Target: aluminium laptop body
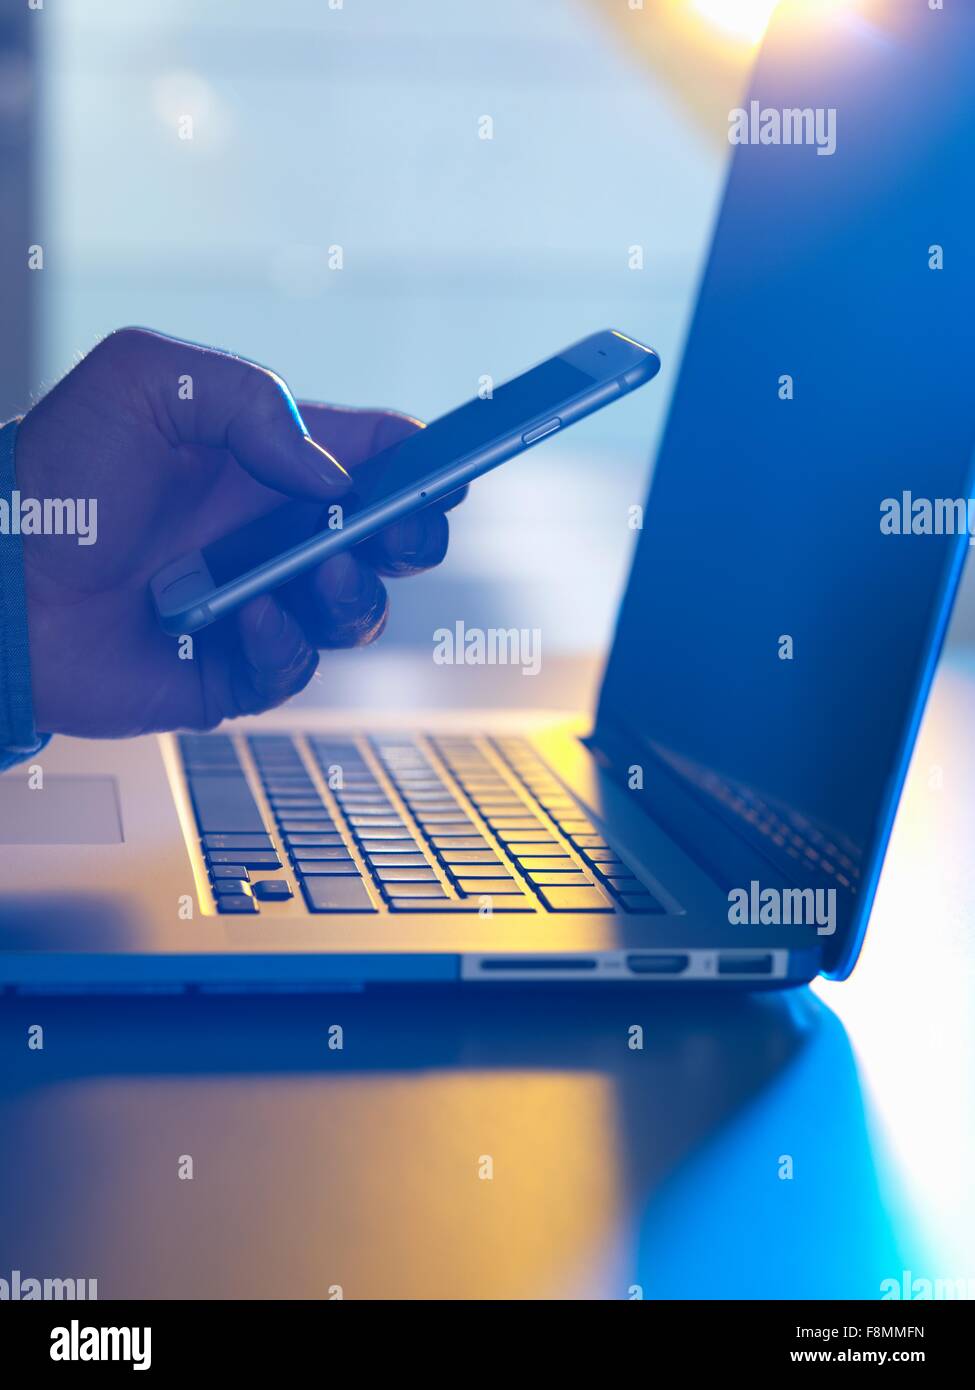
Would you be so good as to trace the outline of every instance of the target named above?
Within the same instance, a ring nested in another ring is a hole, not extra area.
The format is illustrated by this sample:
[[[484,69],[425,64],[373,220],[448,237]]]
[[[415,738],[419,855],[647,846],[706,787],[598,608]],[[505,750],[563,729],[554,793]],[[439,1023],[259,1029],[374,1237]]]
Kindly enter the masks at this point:
[[[742,143],[735,154],[594,719],[535,721],[504,711],[425,722],[406,709],[397,725],[288,711],[207,734],[113,743],[58,739],[43,753],[44,791],[30,790],[26,767],[0,777],[0,983],[24,990],[332,988],[378,981],[529,980],[777,986],[850,973],[859,950],[902,781],[968,543],[966,535],[882,533],[883,499],[968,497],[975,426],[970,148],[975,127],[973,15],[884,2],[814,16],[809,6],[782,7],[763,48],[746,108],[835,111],[835,152],[794,144]]]

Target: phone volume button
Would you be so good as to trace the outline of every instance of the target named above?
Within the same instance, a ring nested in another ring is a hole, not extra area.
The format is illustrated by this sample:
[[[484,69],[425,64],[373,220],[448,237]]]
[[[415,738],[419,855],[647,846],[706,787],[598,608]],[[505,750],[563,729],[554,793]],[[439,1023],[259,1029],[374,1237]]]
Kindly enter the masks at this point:
[[[558,430],[561,426],[561,419],[556,417],[540,425],[525,433],[522,437],[522,444],[529,445]]]

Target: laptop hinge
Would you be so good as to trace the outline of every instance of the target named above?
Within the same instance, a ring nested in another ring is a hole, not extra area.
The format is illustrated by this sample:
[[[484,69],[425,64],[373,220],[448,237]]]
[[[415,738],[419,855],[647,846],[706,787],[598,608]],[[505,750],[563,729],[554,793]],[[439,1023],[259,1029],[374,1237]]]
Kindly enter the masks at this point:
[[[726,893],[755,877],[769,886],[787,887],[790,880],[773,859],[744,837],[742,833],[686,786],[678,773],[649,749],[645,741],[621,727],[602,720],[581,740],[604,773],[628,792],[639,809],[651,819]]]

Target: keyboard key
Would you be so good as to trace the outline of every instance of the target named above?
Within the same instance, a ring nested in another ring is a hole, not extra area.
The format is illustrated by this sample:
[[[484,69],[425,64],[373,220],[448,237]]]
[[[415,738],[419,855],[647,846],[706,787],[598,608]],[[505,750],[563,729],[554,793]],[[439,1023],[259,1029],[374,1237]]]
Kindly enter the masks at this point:
[[[289,841],[288,852],[292,859],[352,859],[352,852],[337,835],[330,835],[331,844],[296,845]]]
[[[314,848],[318,849],[343,847],[344,842],[340,834],[336,832],[318,835],[311,833],[287,833],[284,837],[286,844],[291,848],[301,849]]]
[[[504,875],[511,876],[510,870],[500,859],[494,857],[483,863],[469,863],[463,862],[449,865],[449,870],[452,877],[477,878],[492,878]]]
[[[228,896],[246,896],[250,891],[250,886],[247,880],[236,878],[215,878],[212,883],[212,890],[215,897]]]
[[[504,844],[525,843],[559,843],[554,833],[537,822],[534,827],[528,830],[503,827],[498,828],[494,831],[498,839]]]
[[[567,833],[576,846],[587,848],[609,848],[608,844],[603,838],[598,835],[592,834],[578,834],[571,831],[564,824],[561,828]]]
[[[329,833],[334,830],[334,823],[330,817],[323,816],[315,819],[301,818],[290,818],[279,819],[278,824],[282,832],[290,833]]]
[[[294,897],[290,884],[285,879],[267,879],[256,883],[253,888],[254,896],[261,901],[284,901]]]
[[[359,814],[347,815],[348,822],[359,832],[365,834],[371,831],[396,830],[406,830],[405,822],[398,816],[378,817]]]
[[[250,895],[226,895],[217,898],[217,911],[222,914],[256,914],[258,910],[257,904]]]
[[[188,779],[190,792],[201,833],[253,832],[266,833],[262,817],[244,776],[235,774],[218,776],[193,774]]]
[[[665,910],[658,900],[648,893],[640,893],[642,894],[626,895],[621,898],[622,904],[627,911],[655,914],[663,914]]]
[[[539,889],[539,896],[550,910],[567,912],[612,911],[612,906],[609,899],[596,887],[575,887],[545,886]]]
[[[299,860],[295,866],[296,873],[301,877],[328,875],[335,876],[362,877],[362,873],[359,866],[350,858],[342,860]]]
[[[466,830],[477,831],[475,827],[470,820],[466,819],[455,822],[446,821],[422,822],[422,828],[425,835],[430,838],[445,836],[453,836],[464,834]]]
[[[642,893],[646,891],[641,883],[633,875],[617,876],[613,875],[606,880],[610,888],[616,893]]]
[[[241,865],[246,869],[277,869],[281,867],[281,862],[276,852],[264,850],[256,851],[224,850],[215,850],[207,852],[207,859],[211,868],[228,865]]]
[[[439,857],[446,865],[489,865],[495,867],[499,866],[503,862],[492,848],[480,848],[471,850],[448,850],[439,852]]]
[[[312,912],[333,913],[373,913],[377,911],[362,880],[348,877],[324,876],[315,875],[303,879],[301,886],[309,908]]]
[[[519,894],[523,891],[512,877],[483,879],[463,877],[457,879],[458,889],[467,895],[485,895],[489,896],[513,894]]]
[[[399,868],[414,867],[419,868],[430,867],[423,854],[417,851],[416,853],[384,853],[370,854],[365,856],[370,866],[375,869],[388,868]]]
[[[523,871],[540,870],[579,872],[579,866],[567,855],[553,855],[544,857],[534,856],[515,856],[517,862]]]
[[[431,882],[397,882],[393,884],[384,885],[383,890],[388,896],[395,896],[399,898],[413,897],[418,898],[443,898],[447,896],[446,890],[438,879]]]
[[[595,863],[604,864],[619,864],[621,872],[628,872],[628,869],[613,851],[609,849],[594,848],[586,850],[585,857]]]
[[[541,830],[545,828],[535,816],[488,816],[487,812],[483,812],[484,818],[493,830]]]
[[[376,876],[382,883],[426,882],[439,883],[435,872],[428,866],[409,866],[389,867],[372,865]]]
[[[465,850],[489,848],[489,844],[482,835],[467,836],[436,835],[430,837],[432,842],[438,849],[447,850]]]
[[[591,886],[591,880],[583,873],[540,871],[535,870],[526,874],[527,879],[535,886]]]
[[[202,842],[204,850],[273,850],[274,846],[269,834],[248,834],[210,834],[203,836]]]
[[[228,879],[234,881],[249,881],[249,872],[245,866],[237,862],[232,862],[227,864],[211,866],[210,875],[212,880]]]
[[[297,850],[292,854],[292,858],[296,864],[312,864],[320,862],[341,862],[352,861],[353,857],[349,850],[343,846],[319,849]]]
[[[412,845],[415,841],[411,831],[405,826],[399,830],[371,831],[356,837],[366,852],[370,852],[375,849],[390,848],[395,848],[397,844],[404,843]]]

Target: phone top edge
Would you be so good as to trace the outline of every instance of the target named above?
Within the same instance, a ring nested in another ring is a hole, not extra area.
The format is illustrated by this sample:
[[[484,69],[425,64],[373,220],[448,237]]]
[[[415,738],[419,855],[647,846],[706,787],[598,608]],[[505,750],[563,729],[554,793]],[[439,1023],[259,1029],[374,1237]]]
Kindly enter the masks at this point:
[[[645,353],[650,354],[656,357],[657,355],[654,349],[627,335],[616,329],[607,330],[613,336],[635,347]]]
[[[610,377],[620,377],[636,369],[640,371],[639,379],[634,378],[627,381],[628,386],[648,381],[659,372],[660,358],[653,349],[616,329],[606,329],[588,336],[560,353],[561,359],[592,377],[597,382]]]

